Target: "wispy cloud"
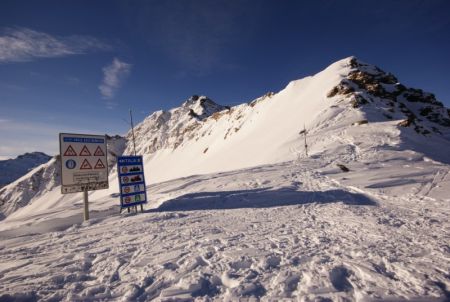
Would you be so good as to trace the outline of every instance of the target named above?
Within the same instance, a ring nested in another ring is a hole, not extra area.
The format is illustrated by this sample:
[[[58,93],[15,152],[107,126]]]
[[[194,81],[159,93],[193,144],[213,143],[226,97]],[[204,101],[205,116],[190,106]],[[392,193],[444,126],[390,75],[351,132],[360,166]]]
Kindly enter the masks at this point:
[[[123,81],[129,74],[131,70],[132,65],[128,63],[122,61],[117,58],[114,58],[111,64],[103,68],[104,77],[102,82],[98,87],[103,98],[107,100],[113,99],[118,89],[121,85]],[[107,102],[108,107],[114,106],[112,105],[116,104],[111,101]]]
[[[72,55],[83,54],[93,51],[101,51],[112,50],[111,46],[94,37],[77,35],[62,37],[56,36],[26,28],[5,28],[0,35],[0,63],[17,62],[23,62],[35,60],[41,58],[45,58],[60,57]]]

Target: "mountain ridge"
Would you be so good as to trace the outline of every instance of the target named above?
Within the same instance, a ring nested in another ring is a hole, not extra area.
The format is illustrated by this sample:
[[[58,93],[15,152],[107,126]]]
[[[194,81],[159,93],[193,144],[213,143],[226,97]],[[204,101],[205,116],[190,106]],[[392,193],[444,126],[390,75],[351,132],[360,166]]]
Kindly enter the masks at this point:
[[[166,111],[160,110],[151,114],[135,127],[137,153],[144,155],[147,182],[151,184],[196,174],[216,173],[302,159],[306,157],[302,132],[305,126],[307,130],[308,152],[311,158],[319,158],[333,164],[339,163],[350,164],[356,161],[375,161],[381,158],[387,149],[401,154],[412,152],[438,162],[449,163],[449,143],[448,110],[430,94],[403,86],[394,75],[385,72],[376,66],[364,63],[354,57],[349,57],[334,63],[315,75],[289,82],[284,89],[276,93],[268,93],[252,101],[231,107],[219,105],[206,96],[195,95],[184,101],[180,106]],[[31,176],[0,191],[0,199],[3,203],[2,212],[7,215],[28,204],[45,197],[45,192],[52,192],[59,185],[57,179],[51,180],[39,176],[39,168],[33,174],[37,183],[53,183],[43,191],[31,194],[18,194],[23,186],[33,187]],[[113,157],[123,154],[133,154],[131,130],[125,138],[118,141],[119,148],[114,147]],[[115,194],[118,188],[113,159],[111,163],[109,194]],[[55,193],[53,199],[68,200],[72,197],[62,197]],[[92,196],[104,196],[105,192],[97,191]],[[53,167],[60,164],[57,160],[49,166]]]
[[[0,188],[10,183],[19,178],[35,167],[48,161],[52,158],[48,155],[42,152],[36,152],[28,152],[18,156],[14,159],[0,160],[0,169],[1,173],[0,178]]]

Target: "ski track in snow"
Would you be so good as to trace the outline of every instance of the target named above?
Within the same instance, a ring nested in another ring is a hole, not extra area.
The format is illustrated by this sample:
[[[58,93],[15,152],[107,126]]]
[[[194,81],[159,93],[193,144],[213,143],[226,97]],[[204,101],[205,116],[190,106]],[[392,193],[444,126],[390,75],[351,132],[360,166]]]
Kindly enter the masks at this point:
[[[330,172],[313,159],[208,175],[199,175],[152,185],[148,192],[154,208],[143,213],[114,215],[71,226],[62,231],[16,237],[13,231],[0,233],[0,299],[84,301],[110,300],[125,301],[221,300],[225,301],[248,300],[272,300],[332,301],[356,300],[373,301],[387,299],[398,301],[413,299],[424,301],[442,301],[449,298],[450,282],[449,209],[447,200],[425,196],[448,177],[448,168],[439,168],[431,181],[414,187],[418,192],[396,197],[378,188],[365,189],[361,186],[346,186],[346,178],[363,177],[363,173],[358,174]]]

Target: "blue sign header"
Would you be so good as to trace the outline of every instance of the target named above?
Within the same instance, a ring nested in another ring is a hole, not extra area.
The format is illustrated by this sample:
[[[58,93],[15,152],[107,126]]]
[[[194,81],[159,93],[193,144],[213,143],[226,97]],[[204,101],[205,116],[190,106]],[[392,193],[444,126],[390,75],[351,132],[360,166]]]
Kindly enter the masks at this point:
[[[135,164],[142,165],[142,156],[120,156],[122,157],[118,157],[118,165],[120,166],[131,165]]]
[[[92,138],[86,137],[82,138],[78,137],[64,137],[63,140],[65,142],[83,143],[91,143],[102,144],[104,143],[104,139]]]

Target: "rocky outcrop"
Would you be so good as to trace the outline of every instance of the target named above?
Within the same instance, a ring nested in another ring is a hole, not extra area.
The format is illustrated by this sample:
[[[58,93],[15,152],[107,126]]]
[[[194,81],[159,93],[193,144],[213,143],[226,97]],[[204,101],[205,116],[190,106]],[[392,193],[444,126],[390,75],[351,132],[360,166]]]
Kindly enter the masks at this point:
[[[396,77],[390,73],[387,73],[378,67],[361,62],[354,57],[348,62],[352,69],[344,79],[327,93],[327,98],[339,97],[347,100],[352,107],[356,108],[381,102],[385,111],[381,114],[387,119],[393,119],[394,113],[400,113],[404,121],[398,124],[402,127],[412,127],[418,133],[426,135],[431,133],[442,134],[440,127],[450,127],[450,116],[449,109],[446,109],[441,102],[436,99],[434,94],[425,92],[420,89],[408,88],[400,83]]]
[[[179,107],[166,111],[158,111],[146,118],[143,122],[136,126],[135,131],[137,154],[152,154],[161,149],[176,149],[184,142],[194,139],[196,135],[196,131],[202,124],[205,120],[212,116],[218,119],[220,112],[229,110],[229,108],[217,104],[206,96],[193,95]],[[125,152],[131,154],[131,143]],[[131,133],[128,133],[127,138],[131,141]]]

